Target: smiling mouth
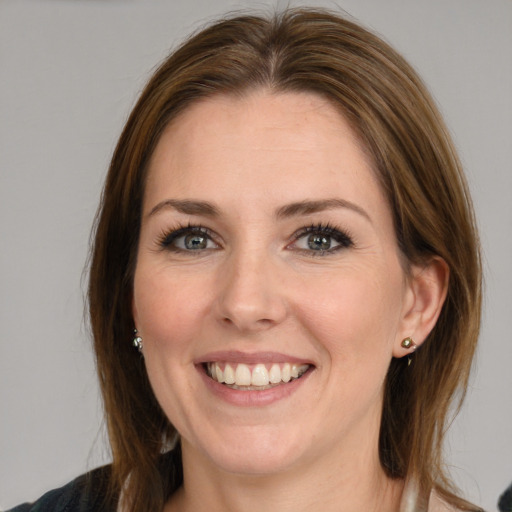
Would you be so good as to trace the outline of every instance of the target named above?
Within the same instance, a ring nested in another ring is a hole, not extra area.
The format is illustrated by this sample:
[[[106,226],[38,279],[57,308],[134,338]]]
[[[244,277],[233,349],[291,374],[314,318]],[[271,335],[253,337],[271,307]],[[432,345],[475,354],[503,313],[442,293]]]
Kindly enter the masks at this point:
[[[233,389],[249,391],[258,390],[266,390],[289,382],[297,379],[304,375],[312,365],[306,364],[280,363],[266,364],[262,363],[254,364],[219,362],[209,362],[204,365],[206,373],[213,380]]]

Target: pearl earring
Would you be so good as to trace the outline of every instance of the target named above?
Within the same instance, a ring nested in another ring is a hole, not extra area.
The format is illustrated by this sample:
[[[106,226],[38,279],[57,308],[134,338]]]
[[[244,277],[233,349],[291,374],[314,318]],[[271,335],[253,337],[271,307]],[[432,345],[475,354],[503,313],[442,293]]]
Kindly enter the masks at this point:
[[[402,340],[401,345],[403,348],[412,350],[413,351],[417,349],[417,345],[416,345],[411,337],[407,337]]]
[[[407,337],[403,339],[401,343],[401,347],[402,347],[413,352],[417,349],[417,345],[416,345],[411,337]],[[407,365],[410,366],[412,361],[412,359],[411,354],[410,353],[407,359]]]
[[[143,342],[142,338],[138,335],[138,333],[137,329],[134,329],[134,335],[132,343],[135,348],[137,348],[140,353],[142,353],[143,347]]]

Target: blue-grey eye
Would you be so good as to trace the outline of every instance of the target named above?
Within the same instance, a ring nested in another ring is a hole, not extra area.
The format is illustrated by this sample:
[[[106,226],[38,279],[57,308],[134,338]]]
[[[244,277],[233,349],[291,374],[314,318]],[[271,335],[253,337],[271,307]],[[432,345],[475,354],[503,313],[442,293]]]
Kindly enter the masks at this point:
[[[349,235],[344,232],[330,226],[314,225],[303,229],[295,235],[295,241],[291,247],[310,254],[325,255],[332,254],[340,250],[351,247],[353,243]]]
[[[169,233],[163,236],[160,242],[162,247],[168,250],[180,251],[184,252],[199,251],[211,249],[217,249],[220,247],[214,242],[208,230],[199,226],[197,227],[192,227],[180,228]]]
[[[328,250],[332,248],[332,241],[331,236],[322,234],[310,234],[307,238],[307,244],[309,249],[316,251],[324,251]]]
[[[189,250],[193,250],[206,249],[208,245],[208,238],[201,234],[190,234],[183,237],[183,244],[185,248]]]

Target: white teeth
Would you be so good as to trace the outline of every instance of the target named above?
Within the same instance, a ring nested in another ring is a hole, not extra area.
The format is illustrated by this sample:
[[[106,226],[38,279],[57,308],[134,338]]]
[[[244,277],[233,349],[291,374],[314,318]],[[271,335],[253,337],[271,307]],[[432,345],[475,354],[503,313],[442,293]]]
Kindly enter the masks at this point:
[[[274,363],[268,370],[266,365],[262,363],[257,364],[251,367],[243,363],[233,364],[226,363],[223,371],[220,363],[209,363],[207,366],[207,372],[210,377],[220,383],[224,383],[236,388],[249,389],[266,387],[279,384],[282,382],[287,383],[291,380],[299,377],[305,373],[309,367],[307,364],[301,365],[287,363],[281,364]]]
[[[235,373],[235,384],[239,386],[247,386],[251,384],[251,370],[247,365],[243,364],[238,364]]]
[[[282,369],[281,373],[281,377],[282,381],[286,383],[290,381],[291,377],[291,368],[290,364],[286,363],[285,363]]]
[[[270,383],[275,384],[280,383],[281,381],[281,370],[279,365],[274,363],[270,369],[269,375],[269,379]]]
[[[257,364],[254,368],[252,372],[251,385],[256,386],[264,386],[269,384],[269,375],[268,371],[265,366],[266,365],[261,364]]]
[[[235,373],[232,367],[228,364],[226,364],[224,371],[224,382],[227,384],[235,384],[236,380],[235,377]]]

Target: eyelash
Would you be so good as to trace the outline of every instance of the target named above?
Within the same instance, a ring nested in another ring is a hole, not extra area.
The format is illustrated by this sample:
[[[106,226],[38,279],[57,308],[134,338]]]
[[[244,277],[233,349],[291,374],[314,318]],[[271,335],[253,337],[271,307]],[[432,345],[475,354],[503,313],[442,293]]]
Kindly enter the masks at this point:
[[[296,249],[310,257],[320,257],[336,253],[341,250],[349,248],[354,245],[353,239],[347,231],[339,229],[328,223],[324,224],[320,223],[307,226],[294,233],[292,245],[305,236],[317,234],[322,236],[326,236],[333,239],[333,240],[340,245],[324,250],[302,249]]]
[[[303,236],[316,234],[328,237],[334,240],[338,245],[332,248],[316,250],[310,249],[296,248],[296,250],[311,257],[319,257],[333,254],[341,250],[346,249],[354,245],[353,239],[347,231],[343,231],[329,224],[318,223],[304,227],[297,231],[292,236],[292,242],[287,247],[294,246]],[[199,225],[188,224],[187,226],[178,226],[169,230],[164,231],[158,238],[158,245],[161,249],[179,253],[184,253],[198,255],[207,250],[213,250],[209,247],[201,250],[185,249],[178,247],[174,245],[175,241],[181,237],[188,235],[197,235],[204,236],[207,240],[219,245],[215,238],[214,233],[206,227]]]
[[[215,244],[220,245],[215,241],[213,232],[207,228],[198,225],[189,224],[185,226],[178,226],[165,231],[158,237],[158,244],[161,249],[179,253],[193,253],[197,255],[202,251],[187,250],[173,245],[175,241],[181,237],[188,235],[197,235],[204,236],[208,241],[212,240]]]

